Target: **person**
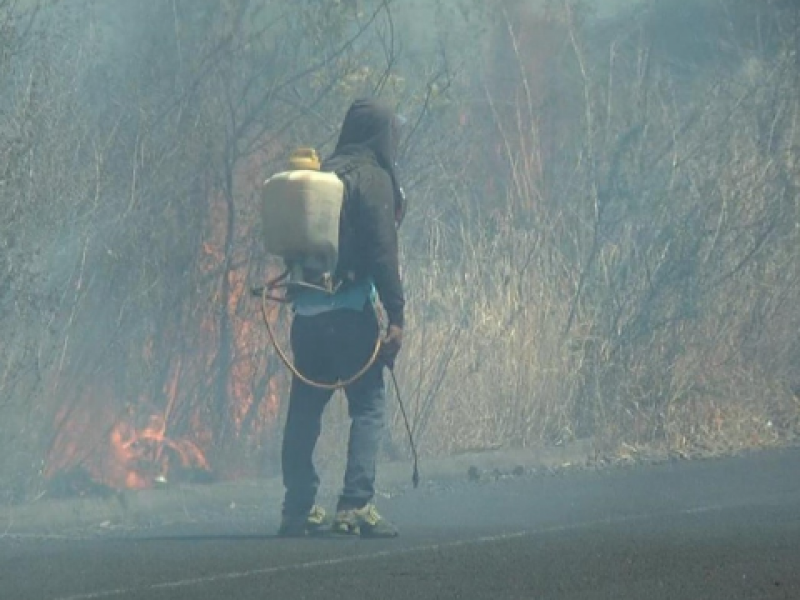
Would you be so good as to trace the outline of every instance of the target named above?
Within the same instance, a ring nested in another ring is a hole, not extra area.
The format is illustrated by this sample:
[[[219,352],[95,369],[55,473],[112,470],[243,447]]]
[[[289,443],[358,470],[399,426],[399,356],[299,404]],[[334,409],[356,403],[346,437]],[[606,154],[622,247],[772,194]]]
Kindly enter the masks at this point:
[[[359,379],[344,388],[351,423],[343,487],[333,520],[315,502],[320,481],[311,458],[320,434],[322,414],[334,392],[307,383],[293,375],[282,447],[282,468],[285,491],[279,535],[292,537],[318,533],[329,527],[332,533],[368,537],[396,537],[397,528],[377,512],[374,502],[377,454],[385,427],[386,399],[384,368],[392,367],[402,345],[404,320],[404,292],[399,270],[397,227],[405,212],[405,197],[397,181],[395,166],[400,119],[387,105],[371,98],[354,100],[346,114],[334,152],[322,165],[322,170],[336,172],[344,183],[345,196],[340,223],[339,255],[334,280],[341,283],[334,294],[305,289],[292,293],[293,320],[289,337],[297,370],[313,382],[331,383],[346,381],[363,368],[374,352],[378,335],[383,336],[379,358]]]

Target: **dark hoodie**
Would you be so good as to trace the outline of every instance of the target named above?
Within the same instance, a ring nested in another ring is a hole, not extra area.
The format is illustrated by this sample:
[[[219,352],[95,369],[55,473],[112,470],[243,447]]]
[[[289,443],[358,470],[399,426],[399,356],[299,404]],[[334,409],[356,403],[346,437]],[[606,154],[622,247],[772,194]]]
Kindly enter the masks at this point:
[[[393,111],[382,103],[367,99],[359,99],[352,104],[345,117],[335,152],[322,165],[323,171],[335,171],[344,181],[347,192],[341,220],[339,258],[337,274],[342,280],[353,276],[357,279],[372,278],[391,325],[404,326],[404,292],[399,270],[396,216],[403,200],[394,169],[397,140],[396,120]]]

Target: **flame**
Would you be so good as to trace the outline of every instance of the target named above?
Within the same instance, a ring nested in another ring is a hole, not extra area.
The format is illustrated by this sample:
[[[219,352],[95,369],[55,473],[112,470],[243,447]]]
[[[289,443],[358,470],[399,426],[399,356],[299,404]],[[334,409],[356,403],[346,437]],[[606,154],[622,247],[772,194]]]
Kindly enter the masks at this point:
[[[72,389],[54,418],[54,433],[43,473],[47,479],[80,468],[93,481],[113,488],[144,489],[159,483],[202,473],[226,477],[249,473],[241,461],[217,474],[210,457],[225,444],[260,449],[278,418],[281,396],[289,382],[269,349],[259,305],[249,296],[248,250],[258,218],[255,202],[235,215],[235,239],[228,240],[228,206],[221,195],[212,195],[208,201],[209,231],[198,252],[197,269],[206,282],[173,330],[153,332],[138,348],[131,348],[131,356],[150,373],[167,373],[156,394],[138,391],[136,399],[120,406],[119,391],[110,381],[92,381],[87,389]],[[254,188],[262,182],[263,159],[245,166],[245,185]],[[221,415],[209,408],[216,390],[225,389],[227,405]],[[275,264],[260,269],[264,279],[277,274]],[[271,323],[280,330],[278,308],[268,312]],[[69,388],[63,379],[52,387],[54,398],[58,389]],[[220,421],[227,423],[225,440],[216,428]],[[229,333],[228,340],[221,334],[223,320]],[[161,362],[167,365],[166,371],[159,368]]]
[[[130,489],[150,488],[157,479],[167,479],[170,471],[170,459],[176,458],[181,468],[211,471],[202,450],[188,439],[173,440],[166,435],[166,422],[159,415],[152,415],[145,427],[137,430],[131,423],[124,421],[117,423],[113,428],[110,435],[111,464],[113,468],[111,480],[105,482],[114,487],[124,487]]]
[[[173,469],[181,469],[188,473],[211,472],[211,468],[200,446],[187,436],[175,437],[168,436],[168,416],[171,403],[165,412],[148,414],[142,427],[137,424],[139,412],[153,411],[150,403],[144,398],[124,409],[122,416],[111,413],[109,402],[102,401],[109,389],[99,385],[98,390],[104,390],[103,394],[85,394],[76,402],[62,407],[58,415],[57,430],[43,475],[49,480],[62,473],[82,471],[94,482],[112,488],[142,489],[152,487],[159,478],[167,479]],[[173,393],[177,391],[175,375],[170,383]]]

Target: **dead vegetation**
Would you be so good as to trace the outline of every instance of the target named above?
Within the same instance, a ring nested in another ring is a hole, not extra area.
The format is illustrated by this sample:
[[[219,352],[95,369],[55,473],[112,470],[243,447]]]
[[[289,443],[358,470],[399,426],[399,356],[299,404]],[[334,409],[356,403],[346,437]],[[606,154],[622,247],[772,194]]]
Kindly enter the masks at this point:
[[[413,293],[412,340],[403,363],[403,379],[414,400],[428,452],[451,452],[473,447],[557,443],[591,436],[605,452],[622,447],[654,446],[673,453],[718,452],[792,442],[798,431],[798,399],[791,389],[800,369],[796,345],[800,335],[798,152],[798,10],[790,3],[695,3],[673,1],[598,24],[567,2],[535,16],[532,30],[549,32],[543,40],[506,11],[498,25],[506,33],[502,64],[515,66],[518,77],[496,76],[486,84],[484,109],[490,112],[496,135],[479,128],[467,143],[487,149],[483,155],[455,151],[446,171],[463,180],[476,173],[471,194],[460,190],[450,198],[458,218],[443,222],[424,200],[427,246],[410,249],[409,287]],[[492,203],[486,196],[487,172],[499,192]]]
[[[323,3],[307,0],[288,12],[283,2],[142,2],[134,9],[0,0],[0,315],[0,411],[2,419],[0,478],[10,499],[38,496],[54,474],[77,468],[114,487],[130,479],[130,456],[157,456],[141,470],[159,476],[170,447],[196,447],[223,478],[275,472],[286,381],[245,290],[267,273],[253,228],[257,185],[297,142],[329,151],[345,105],[356,92],[375,91],[395,99],[410,121],[401,165],[413,208],[403,230],[404,273],[409,293],[408,331],[398,374],[423,455],[441,455],[473,449],[533,446],[593,438],[598,452],[612,454],[653,447],[686,456],[793,442],[800,426],[800,193],[800,13],[792,1],[671,0],[597,19],[581,1],[544,2],[540,11],[511,1],[439,3],[429,24],[435,44],[407,47],[401,10],[393,2]],[[341,460],[346,419],[338,402],[328,414],[320,459]],[[407,453],[400,415],[394,415],[385,452],[395,459]]]

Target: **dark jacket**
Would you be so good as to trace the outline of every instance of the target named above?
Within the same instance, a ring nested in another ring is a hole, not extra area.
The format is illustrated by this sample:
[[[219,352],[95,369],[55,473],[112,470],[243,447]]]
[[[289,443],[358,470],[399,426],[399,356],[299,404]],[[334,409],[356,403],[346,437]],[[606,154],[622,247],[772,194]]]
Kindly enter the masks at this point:
[[[390,324],[402,327],[404,323],[404,293],[399,271],[398,240],[395,218],[398,203],[403,202],[394,169],[397,140],[394,115],[391,109],[373,100],[357,100],[351,106],[345,118],[335,152],[321,166],[323,171],[334,171],[345,181],[346,197],[341,219],[339,253],[337,276],[343,280],[353,275],[356,279],[372,277]]]

